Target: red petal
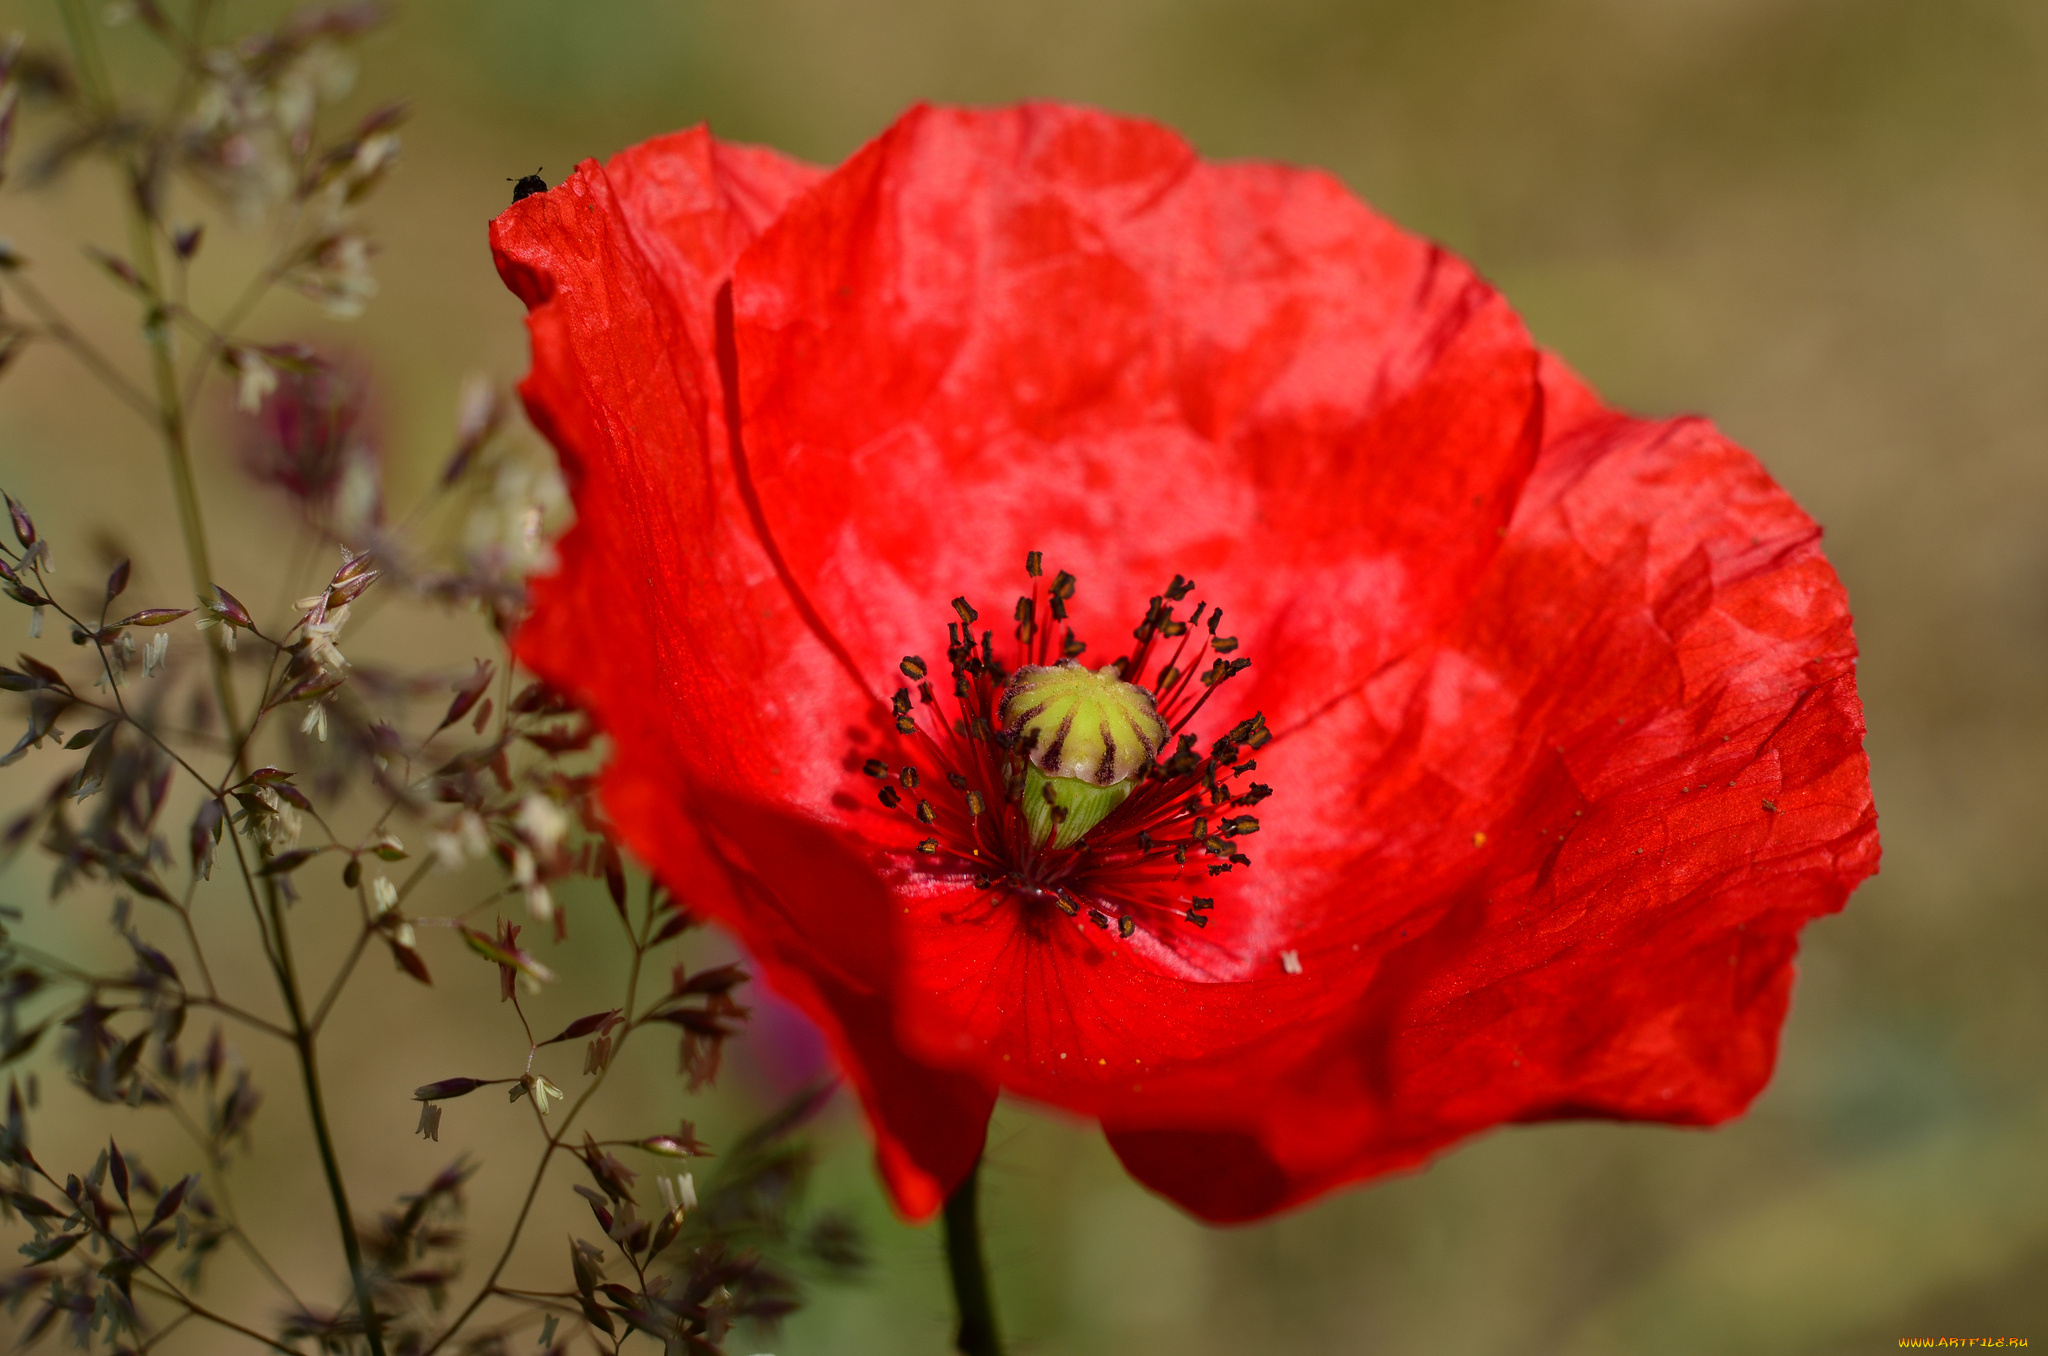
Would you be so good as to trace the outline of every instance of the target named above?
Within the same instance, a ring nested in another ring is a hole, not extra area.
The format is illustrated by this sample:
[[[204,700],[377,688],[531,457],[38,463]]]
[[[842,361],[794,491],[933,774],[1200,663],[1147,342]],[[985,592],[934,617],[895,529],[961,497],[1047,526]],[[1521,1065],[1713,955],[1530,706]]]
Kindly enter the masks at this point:
[[[1300,757],[1327,768],[1346,746],[1369,754],[1335,782],[1363,787],[1361,823],[1403,823],[1411,838],[1330,848],[1337,886],[1297,913],[1303,970],[1366,969],[1370,978],[1346,1017],[1308,1038],[1192,1070],[1110,1117],[1112,1143],[1134,1174],[1209,1219],[1253,1219],[1350,1181],[1410,1164],[1462,1137],[1498,1123],[1585,1115],[1711,1125],[1741,1112],[1771,1075],[1800,926],[1839,907],[1878,859],[1845,599],[1819,552],[1815,528],[1744,454],[1699,422],[1653,426],[1608,415],[1554,363],[1545,376],[1555,423],[1498,565],[1445,637],[1308,732],[1261,752],[1277,779]],[[1255,1114],[1217,1114],[1224,1086]],[[1263,878],[1311,873],[1306,863],[1277,863]]]
[[[738,249],[817,171],[764,151],[723,146],[699,130],[643,145],[512,208],[493,225],[501,273],[528,304],[535,365],[521,390],[534,421],[562,451],[580,519],[561,544],[562,572],[535,584],[532,616],[517,639],[523,661],[596,714],[616,743],[604,786],[607,808],[627,840],[684,899],[723,918],[775,974],[777,988],[819,1020],[879,1128],[878,1157],[900,1205],[913,1217],[931,1213],[976,1157],[994,1091],[973,1080],[918,1067],[895,1050],[875,1012],[885,1005],[895,962],[881,902],[865,918],[850,908],[835,928],[759,905],[764,890],[811,900],[822,887],[850,899],[880,895],[872,874],[836,859],[829,844],[798,855],[787,846],[819,833],[813,824],[774,809],[786,786],[817,785],[834,770],[815,766],[815,715],[859,698],[842,675],[792,689],[779,709],[758,699],[755,675],[809,638],[773,575],[734,492],[712,351],[711,299]]]
[[[1281,687],[1240,698],[1247,709],[1264,701],[1276,726],[1383,662],[1415,627],[1432,624],[1487,564],[1536,446],[1536,354],[1508,307],[1459,261],[1383,222],[1328,176],[1270,165],[1207,165],[1165,128],[1065,107],[1030,106],[1003,111],[916,110],[795,204],[743,257],[734,275],[738,362],[747,459],[768,526],[791,571],[863,673],[883,673],[934,636],[935,602],[962,592],[1006,612],[1028,549],[1079,575],[1093,663],[1110,660],[1146,602],[1177,569],[1195,576]]]
[[[1877,857],[1844,599],[1807,520],[1748,456],[1699,423],[1652,425],[1615,416],[1533,347],[1508,309],[1465,265],[1381,221],[1324,175],[1260,165],[1207,166],[1164,129],[1080,110],[1037,106],[989,113],[918,110],[807,192],[807,170],[693,135],[650,144],[501,218],[500,267],[537,309],[528,405],[569,459],[581,519],[520,643],[526,661],[595,709],[617,740],[607,799],[629,838],[681,892],[732,919],[777,983],[822,1019],[867,1101],[900,1204],[919,1215],[971,1164],[993,1083],[1104,1117],[1133,1172],[1204,1215],[1244,1219],[1416,1158],[1498,1121],[1583,1113],[1711,1122],[1738,1111],[1768,1077],[1798,925],[1838,905]],[[929,651],[955,593],[1000,616],[1027,549],[1083,577],[1076,621],[1097,663],[1173,571],[1193,573],[1257,662],[1206,714],[1215,729],[1259,707],[1280,736],[1257,756],[1274,796],[1249,847],[1259,866],[1218,882],[1217,925],[1174,952],[1070,928],[1038,936],[1010,910],[968,920],[971,892],[903,879],[872,850],[905,830],[849,791],[859,756],[900,757],[871,689],[904,653]]]

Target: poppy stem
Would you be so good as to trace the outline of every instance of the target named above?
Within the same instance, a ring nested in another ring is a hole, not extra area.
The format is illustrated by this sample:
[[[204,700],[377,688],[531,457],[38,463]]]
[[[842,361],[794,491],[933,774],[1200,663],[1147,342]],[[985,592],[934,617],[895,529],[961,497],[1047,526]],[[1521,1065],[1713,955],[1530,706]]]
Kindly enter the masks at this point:
[[[947,1200],[944,1209],[945,1244],[949,1276],[960,1317],[955,1349],[965,1356],[1002,1356],[978,1219],[978,1184],[980,1159]]]

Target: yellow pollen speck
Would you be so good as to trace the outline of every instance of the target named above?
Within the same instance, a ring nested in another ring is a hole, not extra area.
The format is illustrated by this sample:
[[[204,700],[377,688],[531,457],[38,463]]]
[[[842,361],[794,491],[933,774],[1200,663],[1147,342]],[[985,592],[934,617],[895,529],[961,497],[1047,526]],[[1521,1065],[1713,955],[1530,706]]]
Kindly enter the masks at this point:
[[[1474,846],[1482,846],[1486,843],[1487,836],[1482,830],[1473,834],[1473,842]]]
[[[1106,1066],[1107,1060],[1106,1062],[1106,1058],[1099,1059],[1099,1063]]]

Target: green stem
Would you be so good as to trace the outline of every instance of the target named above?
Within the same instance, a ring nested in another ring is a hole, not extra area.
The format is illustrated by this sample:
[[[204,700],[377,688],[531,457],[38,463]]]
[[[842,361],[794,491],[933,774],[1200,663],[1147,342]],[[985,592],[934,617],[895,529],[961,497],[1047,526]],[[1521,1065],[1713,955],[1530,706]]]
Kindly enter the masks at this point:
[[[151,204],[152,185],[145,181],[146,160],[127,165],[127,221],[133,266],[151,302],[144,327],[157,403],[157,412],[194,591],[203,604],[214,580],[201,505],[192,468],[185,399],[179,383],[158,252],[158,226]],[[277,978],[290,1015],[291,1037],[370,1353],[385,1356],[385,1348],[325,1108],[316,1060],[314,1031],[307,1021],[275,880],[265,882]],[[99,117],[110,117],[116,102],[99,47],[94,22],[79,0],[57,0],[87,95]],[[241,727],[225,641],[225,626],[214,631],[209,647],[214,683],[225,728],[232,742]],[[193,1313],[286,1351],[280,1344],[201,1309],[179,1296]],[[179,93],[166,113],[166,123],[174,121],[191,83],[181,80]],[[249,737],[245,732],[237,746],[233,764],[239,769]]]
[[[145,326],[153,380],[161,416],[161,432],[194,592],[204,605],[214,581],[202,509],[191,462],[186,414],[171,346],[172,338],[167,318],[153,315]],[[161,288],[154,227],[142,203],[143,186],[136,182],[130,186],[130,238],[136,269],[161,306]],[[221,707],[224,727],[231,732],[241,728],[225,641],[226,627],[211,630],[209,649],[216,695]]]
[[[325,1110],[314,1047],[315,1034],[304,1013],[278,891],[273,883],[266,880],[271,926],[276,940],[282,990],[288,1006],[294,1038],[294,1044],[322,1164],[333,1203],[367,1341],[373,1356],[386,1356],[381,1332],[362,1259],[360,1245]]]
[[[195,595],[204,603],[214,581],[202,511],[191,464],[186,411],[172,349],[172,335],[162,287],[154,219],[149,208],[142,162],[127,165],[126,198],[131,261],[151,300],[152,313],[146,316],[144,328],[158,405],[157,413]],[[99,116],[111,117],[116,105],[98,42],[94,21],[78,0],[60,0],[60,9],[87,94]],[[232,732],[240,726],[223,628],[211,631],[209,649],[215,688],[225,727]]]
[[[978,1217],[978,1185],[980,1161],[947,1200],[944,1209],[945,1248],[949,1274],[960,1318],[955,1347],[964,1356],[1002,1356]]]

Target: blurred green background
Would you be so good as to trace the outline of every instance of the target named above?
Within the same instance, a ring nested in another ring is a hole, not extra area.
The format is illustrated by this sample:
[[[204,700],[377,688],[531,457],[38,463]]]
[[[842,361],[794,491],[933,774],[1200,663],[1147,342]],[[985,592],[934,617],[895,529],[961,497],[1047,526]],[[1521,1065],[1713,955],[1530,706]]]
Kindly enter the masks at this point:
[[[1821,523],[1855,608],[1885,863],[1844,914],[1810,929],[1779,1075],[1747,1119],[1710,1133],[1596,1124],[1502,1130],[1417,1173],[1352,1191],[1257,1228],[1206,1229],[1129,1183],[1089,1127],[1006,1107],[992,1134],[986,1205],[1003,1319],[1018,1353],[1471,1353],[1865,1353],[1912,1335],[2048,1337],[2048,795],[2048,6],[2034,0],[1169,0],[418,0],[362,46],[355,107],[410,98],[402,166],[372,206],[381,292],[363,319],[341,325],[286,297],[260,313],[259,333],[318,336],[369,365],[394,505],[416,499],[445,455],[458,383],[474,369],[511,381],[525,366],[521,311],[493,275],[483,233],[516,176],[541,165],[554,183],[578,161],[691,122],[826,162],[844,157],[910,101],[1063,97],[1163,119],[1209,154],[1325,165],[1385,212],[1476,262],[1551,345],[1617,403],[1650,414],[1702,410],[1753,450]],[[446,947],[430,992],[373,967],[341,1015],[353,1035],[328,1053],[352,1174],[420,1181],[461,1144],[480,1146],[474,1225],[486,1238],[510,1216],[531,1158],[496,1104],[451,1103],[440,1146],[411,1139],[410,1087],[509,1048],[491,977]],[[184,593],[154,447],[55,351],[35,350],[0,382],[0,472],[60,543],[120,525],[141,555],[140,587]],[[896,1225],[873,1182],[861,1129],[842,1104],[826,1117],[816,1200],[857,1212],[876,1247],[868,1283],[827,1288],[759,1349],[783,1355],[943,1352],[950,1320],[937,1232]],[[290,1265],[332,1291],[331,1233],[286,1069],[274,1071],[243,1207]],[[132,334],[125,303],[78,259],[79,237],[117,243],[103,179],[84,173],[51,190],[0,195],[0,224],[91,321]],[[200,452],[224,579],[274,576],[293,539],[279,501],[238,481],[219,436]],[[769,1096],[741,1067],[713,1099],[685,1099],[665,1051],[642,1050],[634,1098],[657,1126],[687,1113],[723,1133]],[[394,609],[357,643],[457,665],[482,642],[463,624]],[[565,1015],[600,1004],[603,939],[580,932],[560,961]],[[534,1233],[532,1274],[551,1282],[579,1205],[563,1185]],[[56,36],[46,0],[5,0],[0,25]],[[198,296],[224,298],[239,280],[226,236],[218,275],[194,275]],[[45,1137],[97,1122],[52,1092]],[[27,925],[50,937],[82,923],[39,914]],[[10,803],[49,773],[5,781]],[[220,1294],[254,1283],[224,1264]]]

